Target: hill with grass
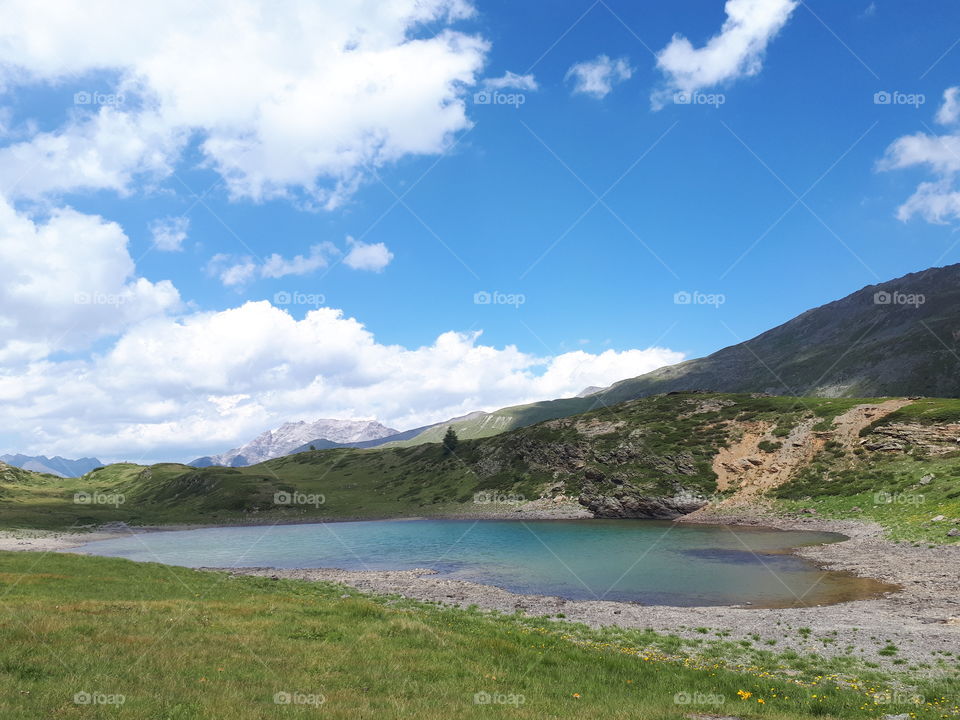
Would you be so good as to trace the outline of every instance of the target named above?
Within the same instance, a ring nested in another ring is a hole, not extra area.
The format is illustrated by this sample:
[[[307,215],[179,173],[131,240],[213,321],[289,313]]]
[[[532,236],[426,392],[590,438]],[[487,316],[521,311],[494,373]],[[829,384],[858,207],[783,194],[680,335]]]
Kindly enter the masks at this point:
[[[960,534],[960,400],[797,398],[744,394],[680,393],[643,398],[569,417],[553,419],[488,438],[462,439],[454,454],[435,444],[362,450],[350,448],[309,451],[242,468],[114,464],[71,480],[10,468],[0,471],[0,524],[7,527],[52,527],[90,526],[119,521],[140,525],[187,523],[227,524],[448,515],[490,516],[560,507],[583,507],[596,517],[674,518],[691,513],[750,511],[788,512],[878,519],[899,535],[954,543]]]
[[[911,396],[960,397],[960,264],[927,270],[864,288],[840,300],[810,310],[780,326],[744,342],[722,349],[704,358],[694,359],[616,383],[606,389],[590,388],[576,397],[509,407],[434,426],[398,444],[410,445],[422,442],[439,442],[448,424],[463,438],[482,438],[532,424],[656,394],[688,390],[736,393],[759,392],[784,396],[849,397]]]

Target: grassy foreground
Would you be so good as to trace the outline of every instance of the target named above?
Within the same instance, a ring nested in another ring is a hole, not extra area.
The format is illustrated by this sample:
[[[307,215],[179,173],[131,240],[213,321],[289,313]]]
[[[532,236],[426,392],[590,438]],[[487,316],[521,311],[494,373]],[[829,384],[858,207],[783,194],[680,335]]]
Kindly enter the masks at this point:
[[[511,717],[682,718],[688,713],[735,715],[742,718],[875,718],[891,712],[909,712],[918,718],[956,717],[957,680],[940,679],[901,689],[881,685],[885,678],[856,676],[853,667],[829,676],[816,657],[793,659],[811,670],[778,674],[783,665],[771,654],[768,668],[755,665],[729,669],[722,660],[670,653],[672,639],[646,631],[617,631],[614,636],[561,622],[446,608],[395,598],[371,597],[331,584],[243,577],[113,559],[54,554],[0,552],[0,716],[6,720],[49,718],[148,718],[152,720],[207,718],[445,718]]]

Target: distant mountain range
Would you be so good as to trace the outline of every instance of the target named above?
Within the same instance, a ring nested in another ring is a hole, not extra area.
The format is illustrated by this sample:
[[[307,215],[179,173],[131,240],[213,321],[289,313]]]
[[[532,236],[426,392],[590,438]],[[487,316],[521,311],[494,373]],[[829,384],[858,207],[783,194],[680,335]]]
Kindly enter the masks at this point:
[[[313,422],[302,421],[285,423],[275,430],[268,430],[242,446],[217,455],[198,458],[188,464],[198,467],[217,465],[238,467],[250,465],[286,455],[298,449],[307,451],[312,444],[317,449],[328,449],[334,447],[354,447],[358,443],[372,441],[396,435],[400,432],[374,421],[321,419]]]
[[[16,467],[40,473],[46,473],[64,477],[79,477],[96,468],[100,467],[105,464],[96,458],[82,458],[73,460],[57,456],[50,458],[43,456],[29,456],[21,454],[8,454],[0,456],[0,462]]]
[[[761,392],[776,395],[839,397],[923,396],[960,398],[960,264],[918,272],[862,289],[842,299],[808,311],[772,330],[704,357],[669,366],[601,388],[592,385],[573,397],[508,407],[490,412],[479,412],[399,433],[376,422],[373,435],[338,436],[331,425],[294,433],[281,432],[286,428],[313,428],[310,423],[288,423],[276,431],[265,433],[248,445],[212,458],[201,458],[190,464],[245,465],[296,452],[344,447],[410,446],[440,441],[448,426],[452,426],[461,439],[486,437],[551,419],[564,417],[638,398],[674,391]],[[275,439],[277,433],[302,439],[280,442]],[[354,421],[317,421],[321,423],[350,423]]]

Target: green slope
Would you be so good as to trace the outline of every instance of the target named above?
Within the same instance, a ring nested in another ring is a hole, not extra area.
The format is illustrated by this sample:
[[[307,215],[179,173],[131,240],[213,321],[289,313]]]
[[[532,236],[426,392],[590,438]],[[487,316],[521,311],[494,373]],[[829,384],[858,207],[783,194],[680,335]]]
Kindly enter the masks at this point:
[[[795,428],[805,424],[827,439],[835,417],[865,400],[721,394],[679,393],[634,400],[574,416],[546,421],[492,437],[462,440],[454,456],[436,444],[364,450],[344,449],[306,452],[243,468],[195,468],[171,463],[146,467],[129,464],[110,465],[77,479],[64,479],[16,470],[0,472],[0,526],[58,528],[122,521],[134,524],[285,522],[324,519],[382,518],[484,512],[474,501],[478,493],[533,499],[560,495],[577,498],[601,515],[620,512],[610,501],[641,508],[632,517],[659,510],[655,502],[688,496],[720,499],[736,491],[736,486],[718,494],[713,459],[718,451],[761,423],[771,437],[765,446],[776,447]],[[926,446],[908,437],[897,451],[839,448],[828,441],[810,463],[774,493],[775,506],[789,511],[813,506],[826,515],[878,518],[900,537],[952,542],[953,518],[960,518],[960,449],[950,436],[945,444]],[[920,400],[866,429],[863,443],[888,442],[891,428],[927,427],[960,437],[960,400]],[[924,503],[888,506],[870,499],[877,493],[917,492],[916,485],[928,473],[936,479],[923,487]],[[689,508],[674,506],[669,511],[688,512]],[[77,493],[93,501],[76,502]],[[939,514],[947,520],[931,522]]]
[[[462,438],[486,437],[549,419],[558,418],[633,399],[671,391],[700,390],[737,393],[758,392],[790,396],[859,397],[907,396],[960,397],[960,264],[928,270],[864,288],[844,298],[806,312],[784,324],[747,341],[723,349],[707,357],[694,359],[622,381],[588,398],[560,399],[504,408],[477,418],[451,423]],[[438,442],[446,426],[431,429],[403,443]],[[890,298],[890,304],[877,304],[877,294]],[[911,298],[922,298],[922,303],[904,304]]]

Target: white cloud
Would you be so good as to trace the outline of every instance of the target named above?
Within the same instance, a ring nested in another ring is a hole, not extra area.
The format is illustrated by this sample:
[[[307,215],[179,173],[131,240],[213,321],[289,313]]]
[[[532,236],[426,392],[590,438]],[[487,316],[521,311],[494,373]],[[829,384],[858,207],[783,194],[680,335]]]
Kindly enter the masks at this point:
[[[390,263],[394,256],[389,250],[384,243],[367,244],[348,237],[349,252],[344,259],[344,263],[349,267],[356,270],[365,270],[380,272]]]
[[[580,351],[539,358],[511,346],[500,348],[480,344],[480,333],[445,332],[429,345],[417,348],[381,344],[361,323],[330,307],[311,311],[301,321],[266,302],[251,302],[229,311],[193,313],[179,319],[151,318],[128,330],[109,351],[90,360],[37,363],[19,371],[0,369],[0,426],[13,435],[6,443],[28,452],[91,453],[113,458],[184,459],[233,446],[272,425],[295,418],[375,416],[394,427],[412,427],[477,410],[572,395],[590,385],[602,386],[684,359],[682,354],[662,348],[593,354]]]
[[[103,76],[103,93],[121,92],[125,102],[109,106],[79,105],[66,126],[0,151],[0,185],[20,179],[17,192],[27,196],[81,189],[126,190],[138,173],[169,174],[188,138],[196,138],[207,165],[221,173],[232,196],[259,200],[301,193],[310,201],[332,207],[342,202],[364,178],[367,167],[378,167],[407,155],[440,153],[449,146],[453,134],[470,126],[463,98],[484,64],[489,43],[452,27],[474,11],[464,0],[409,0],[379,1],[297,0],[278,4],[262,0],[171,0],[146,6],[118,0],[63,0],[53,18],[48,8],[31,0],[6,0],[0,4],[0,88],[54,83],[70,93],[95,89],[73,86],[76,76]]]
[[[250,256],[238,257],[224,253],[218,253],[211,257],[206,266],[206,270],[209,275],[216,277],[221,281],[223,285],[229,287],[242,288],[252,281],[257,277],[260,266]]]
[[[275,252],[260,262],[249,256],[238,256],[220,253],[213,256],[207,264],[207,273],[216,277],[226,286],[242,288],[257,278],[279,278],[291,275],[305,275],[329,266],[331,259],[343,253],[332,242],[323,242],[311,246],[307,254],[299,254],[289,259]],[[343,260],[344,264],[355,270],[382,271],[394,257],[384,243],[369,244],[357,241],[348,236],[347,243],[349,250]]]
[[[337,255],[340,251],[331,243],[325,242],[311,246],[308,256],[297,255],[291,259],[286,259],[275,253],[266,258],[260,272],[263,277],[272,278],[278,278],[290,275],[304,275],[329,265],[329,257]]]
[[[956,188],[958,175],[960,171],[960,132],[948,133],[940,135],[919,132],[898,138],[889,145],[877,166],[878,170],[887,171],[920,166],[926,168],[934,176],[934,180],[921,182],[915,191],[897,210],[896,216],[903,222],[917,216],[931,223],[940,224],[960,220],[960,192]],[[936,115],[937,122],[946,125],[955,125],[960,119],[960,107],[957,87],[950,87],[944,93],[944,100]]]
[[[128,252],[128,239],[119,225],[94,215],[86,215],[67,207],[54,210],[48,217],[38,219],[19,212],[0,197],[0,265],[3,269],[3,280],[0,284],[0,359],[8,363],[43,357],[54,351],[83,349],[102,337],[118,334],[133,323],[176,308],[180,302],[178,292],[168,280],[154,283],[136,275],[133,261]]]
[[[624,57],[612,61],[607,55],[600,55],[595,59],[578,63],[571,66],[565,76],[565,80],[573,79],[574,84],[573,92],[590,95],[599,99],[604,97],[612,91],[614,85],[629,79],[634,71]]]
[[[186,240],[189,227],[189,219],[185,217],[168,217],[156,220],[150,223],[150,229],[153,239],[154,246],[158,249],[164,251],[182,251],[183,242]]]
[[[784,26],[799,3],[795,0],[727,0],[725,7],[726,19],[719,33],[708,40],[703,47],[695,48],[687,38],[680,34],[675,34],[668,45],[657,54],[657,66],[665,75],[666,87],[654,92],[651,98],[655,109],[659,109],[676,92],[689,93],[759,73],[762,67],[763,56],[768,44]]]
[[[77,117],[60,131],[37,133],[27,140],[0,148],[0,185],[9,198],[37,198],[46,194],[76,191],[111,190],[126,196],[131,190],[131,185],[139,175],[151,179],[168,175],[185,139],[184,132],[168,127],[158,115],[148,112],[131,114],[104,107],[94,114]],[[3,37],[0,30],[0,47]]]
[[[482,81],[483,86],[488,89],[494,90],[511,89],[534,91],[538,89],[538,85],[533,74],[519,75],[511,71],[507,71],[504,75],[498,78],[487,78]]]
[[[954,86],[945,90],[943,96],[943,102],[936,115],[936,119],[938,123],[946,125],[956,124],[960,118],[960,87]]]

